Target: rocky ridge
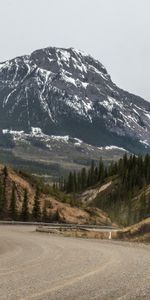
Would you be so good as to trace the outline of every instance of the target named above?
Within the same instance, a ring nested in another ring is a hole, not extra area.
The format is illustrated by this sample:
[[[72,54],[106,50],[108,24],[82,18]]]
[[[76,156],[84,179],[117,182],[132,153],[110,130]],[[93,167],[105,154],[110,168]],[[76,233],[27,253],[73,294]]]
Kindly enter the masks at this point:
[[[0,125],[3,135],[13,131],[28,134],[32,133],[32,128],[36,128],[48,136],[64,137],[68,136],[71,138],[83,141],[84,143],[98,147],[108,147],[112,146],[120,147],[132,152],[147,152],[150,148],[150,103],[117,87],[112,81],[104,66],[98,61],[89,55],[73,48],[66,49],[60,48],[51,47],[35,51],[31,55],[27,55],[10,60],[0,64]]]

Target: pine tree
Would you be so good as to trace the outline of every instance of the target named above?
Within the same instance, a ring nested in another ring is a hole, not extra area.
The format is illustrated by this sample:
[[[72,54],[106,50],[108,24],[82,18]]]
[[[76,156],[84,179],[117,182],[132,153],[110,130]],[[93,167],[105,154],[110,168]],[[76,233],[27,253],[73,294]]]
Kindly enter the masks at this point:
[[[3,197],[2,202],[3,200],[2,215],[4,219],[7,219],[8,217],[8,209],[7,194],[7,184],[8,174],[8,170],[6,166],[3,168]]]
[[[15,192],[16,186],[15,188],[15,184],[14,182],[12,189],[11,201],[10,202],[9,214],[12,220],[17,220],[17,213],[16,200],[16,196]]]
[[[132,218],[133,220],[132,215],[132,205],[131,192],[129,192],[128,199],[128,225],[131,225],[132,223]]]
[[[90,185],[91,185],[95,184],[95,164],[93,159],[91,163],[90,174]]]
[[[104,178],[104,165],[102,160],[101,158],[99,162],[98,175],[98,180],[101,184],[103,182]]]
[[[73,172],[70,172],[68,177],[67,190],[68,193],[75,192],[75,190],[74,177],[72,173]]]
[[[45,200],[42,212],[42,221],[46,223],[47,221],[48,223],[48,218],[47,211],[46,202]]]
[[[150,217],[150,194],[148,195],[147,204],[147,217]]]
[[[3,174],[6,179],[8,176],[8,171],[7,166],[4,166],[3,170]]]
[[[2,218],[4,206],[4,196],[3,187],[0,181],[0,218]]]
[[[98,169],[99,168],[95,167],[94,174],[94,183],[95,185],[98,181]]]
[[[77,181],[76,172],[74,170],[73,177],[73,185],[74,189],[73,192],[77,192],[77,187],[78,189],[77,185]]]
[[[78,192],[82,191],[82,183],[81,174],[79,171],[77,175],[77,180]]]
[[[24,191],[24,195],[22,207],[21,216],[21,220],[27,222],[29,219],[29,215],[28,200],[28,193],[26,188]]]
[[[146,217],[147,212],[147,208],[146,197],[145,193],[143,193],[140,198],[140,218],[141,220]]]
[[[82,168],[81,173],[81,186],[83,190],[87,187],[87,175],[86,168]]]
[[[38,187],[36,189],[36,193],[35,195],[33,208],[32,213],[33,220],[39,222],[41,221],[41,215],[40,200],[40,191]]]

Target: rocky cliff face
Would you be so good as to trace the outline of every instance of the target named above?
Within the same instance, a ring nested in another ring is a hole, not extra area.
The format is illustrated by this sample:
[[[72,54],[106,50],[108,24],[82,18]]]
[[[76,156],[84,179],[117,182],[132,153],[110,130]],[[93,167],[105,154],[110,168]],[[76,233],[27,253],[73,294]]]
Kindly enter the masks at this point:
[[[80,51],[74,49],[50,48],[38,50],[29,55],[18,57],[0,64],[0,127],[4,134],[9,131],[21,131],[28,134],[33,131],[32,128],[37,128],[42,131],[45,135],[52,136],[68,136],[82,140],[86,143],[101,147],[113,145],[118,147],[122,147],[131,152],[150,151],[150,103],[139,97],[122,90],[115,85],[104,67],[101,63],[90,56]]]

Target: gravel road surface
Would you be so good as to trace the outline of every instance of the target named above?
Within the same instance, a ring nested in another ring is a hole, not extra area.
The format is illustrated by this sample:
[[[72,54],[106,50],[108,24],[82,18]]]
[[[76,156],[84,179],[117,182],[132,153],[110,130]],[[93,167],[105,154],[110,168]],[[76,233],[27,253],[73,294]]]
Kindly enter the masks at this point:
[[[129,299],[133,300],[150,299],[150,245],[140,245],[123,242],[93,240],[79,239],[55,236],[44,233],[37,233],[34,226],[16,226],[0,225],[0,300],[9,299],[14,300],[18,299],[21,300],[32,299],[49,300],[54,299],[67,300],[78,299],[76,300],[101,299],[109,300],[112,299]]]

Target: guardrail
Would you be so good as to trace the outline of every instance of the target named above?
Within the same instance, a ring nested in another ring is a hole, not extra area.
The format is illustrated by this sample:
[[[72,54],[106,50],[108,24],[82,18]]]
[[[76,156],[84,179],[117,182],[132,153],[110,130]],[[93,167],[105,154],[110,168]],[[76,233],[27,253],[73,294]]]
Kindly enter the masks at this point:
[[[114,226],[110,226],[96,225],[92,224],[94,225],[83,224],[85,225],[81,224],[73,224],[57,223],[52,223],[36,222],[28,222],[12,221],[0,221],[0,225],[25,225],[42,226],[59,227],[67,228],[71,227],[78,228],[101,229],[110,229],[114,230],[120,229]]]

